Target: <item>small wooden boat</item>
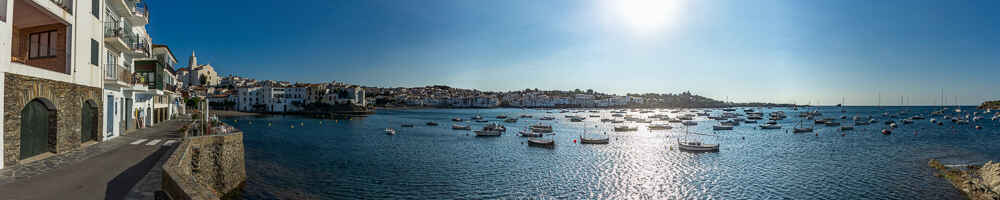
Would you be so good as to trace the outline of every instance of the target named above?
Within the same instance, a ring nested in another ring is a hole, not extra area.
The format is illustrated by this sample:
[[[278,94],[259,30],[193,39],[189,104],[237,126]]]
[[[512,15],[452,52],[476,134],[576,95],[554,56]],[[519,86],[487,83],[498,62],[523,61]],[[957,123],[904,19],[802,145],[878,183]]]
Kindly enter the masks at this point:
[[[631,131],[635,131],[638,129],[634,127],[624,126],[616,126],[615,128],[614,126],[614,131],[619,132]]]
[[[461,118],[453,118],[452,121],[456,122],[460,122],[464,120]]]
[[[471,126],[467,125],[465,125],[465,126],[456,124],[452,126],[452,129],[457,130],[471,130]]]
[[[548,148],[554,148],[555,143],[554,140],[550,139],[540,138],[531,138],[533,139],[529,139],[528,142],[529,146],[543,147]]]
[[[528,128],[530,128],[532,132],[545,133],[549,133],[553,132],[553,130],[552,126],[544,124],[538,123],[540,124],[532,125]]]
[[[718,152],[719,150],[719,145],[717,144],[704,144],[699,141],[682,141],[678,138],[678,148],[683,151],[698,152]]]
[[[762,129],[781,129],[781,126],[776,124],[766,124],[758,126]]]
[[[439,124],[435,122],[427,122],[426,125],[429,126],[436,126]]]
[[[672,129],[672,127],[668,125],[664,124],[652,124],[654,125],[649,125],[647,128],[650,130],[663,130]]]
[[[505,119],[508,117],[505,115],[499,115],[495,117],[498,119]]]
[[[609,138],[607,137],[600,137],[590,138],[582,136],[580,136],[580,143],[583,144],[608,144],[609,142]]]
[[[733,126],[718,125],[714,125],[713,128],[713,130],[733,130]]]
[[[890,129],[884,129],[880,132],[884,135],[890,135],[892,134],[892,130]]]
[[[395,130],[391,128],[387,128],[383,131],[387,134],[390,135],[394,135],[396,134],[396,130]]]
[[[486,120],[480,119],[478,120],[473,121],[479,123],[485,123],[490,121]]]
[[[543,137],[543,133],[531,131],[523,130],[522,130],[518,132],[521,137]]]
[[[515,123],[519,120],[516,118],[508,118],[504,120],[504,122],[509,123]]]

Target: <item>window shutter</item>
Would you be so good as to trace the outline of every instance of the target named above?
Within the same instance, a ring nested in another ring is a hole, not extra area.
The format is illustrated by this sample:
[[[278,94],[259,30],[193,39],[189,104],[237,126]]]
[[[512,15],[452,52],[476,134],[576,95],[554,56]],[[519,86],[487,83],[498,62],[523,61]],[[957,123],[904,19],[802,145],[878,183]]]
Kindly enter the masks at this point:
[[[100,13],[100,0],[92,0],[92,13],[96,18],[100,19],[99,15]]]
[[[99,45],[97,41],[93,39],[91,41],[91,64],[95,65],[99,65]]]

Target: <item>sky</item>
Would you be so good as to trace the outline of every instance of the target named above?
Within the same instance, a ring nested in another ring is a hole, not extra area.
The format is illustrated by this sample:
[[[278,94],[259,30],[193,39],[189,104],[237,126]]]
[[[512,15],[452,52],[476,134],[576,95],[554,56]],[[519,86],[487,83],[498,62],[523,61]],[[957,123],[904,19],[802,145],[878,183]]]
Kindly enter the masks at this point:
[[[862,105],[899,105],[901,97],[907,105],[936,105],[941,103],[974,105],[986,100],[1000,99],[1000,87],[994,87],[1000,74],[1000,12],[994,12],[1000,1],[795,1],[758,1],[554,0],[424,0],[420,1],[380,0],[304,0],[298,1],[248,0],[239,2],[190,0],[148,0],[152,20],[147,27],[154,42],[169,45],[183,67],[187,65],[192,50],[197,52],[199,64],[212,64],[219,73],[261,79],[300,82],[340,82],[379,87],[414,87],[440,85],[494,91],[509,91],[529,88],[566,90],[587,89],[616,94],[637,93],[676,93],[685,91],[722,100],[752,102],[799,103]]]

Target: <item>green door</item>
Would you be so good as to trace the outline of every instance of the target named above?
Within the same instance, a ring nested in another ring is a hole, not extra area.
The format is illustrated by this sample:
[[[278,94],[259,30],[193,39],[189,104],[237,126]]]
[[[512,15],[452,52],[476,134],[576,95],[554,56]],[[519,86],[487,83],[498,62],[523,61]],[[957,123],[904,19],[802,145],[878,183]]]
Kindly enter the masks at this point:
[[[98,132],[99,132],[96,127],[97,123],[97,108],[92,104],[88,103],[84,103],[82,107],[81,120],[81,142],[86,142],[92,140],[96,140]]]
[[[37,101],[32,101],[21,111],[21,134],[20,159],[24,159],[47,152],[48,152],[49,118],[49,112],[42,103],[36,100]]]

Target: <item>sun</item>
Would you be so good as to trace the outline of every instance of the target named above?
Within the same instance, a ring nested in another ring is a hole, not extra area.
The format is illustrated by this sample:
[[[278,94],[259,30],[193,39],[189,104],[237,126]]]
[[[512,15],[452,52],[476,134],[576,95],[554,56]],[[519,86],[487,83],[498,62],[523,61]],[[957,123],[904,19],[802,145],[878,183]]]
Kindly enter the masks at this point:
[[[608,8],[611,8],[612,12],[623,24],[637,32],[642,33],[658,32],[668,28],[678,22],[678,18],[680,17],[686,2],[683,0],[614,0],[609,2]]]

